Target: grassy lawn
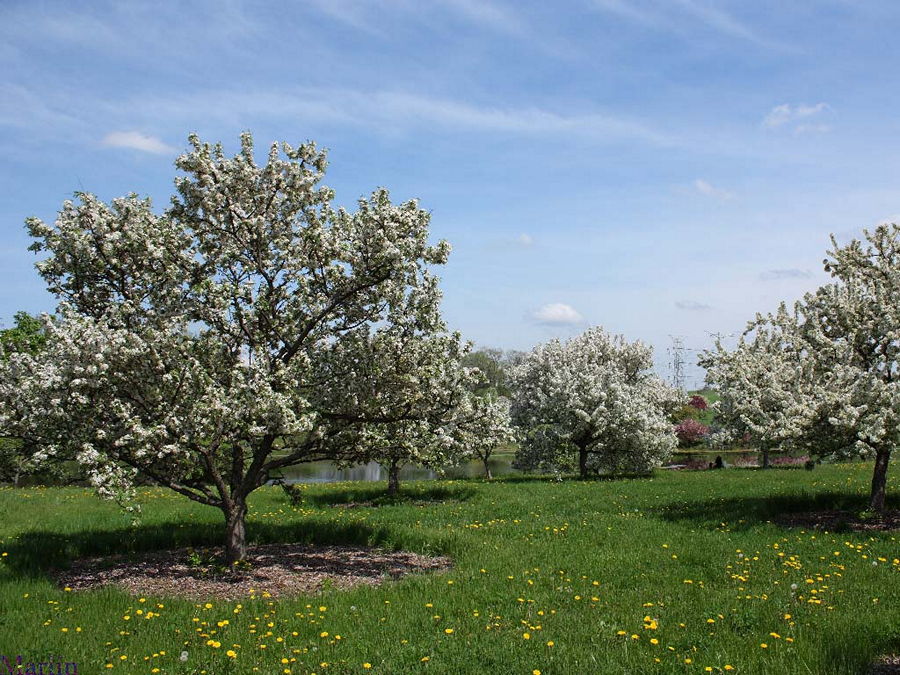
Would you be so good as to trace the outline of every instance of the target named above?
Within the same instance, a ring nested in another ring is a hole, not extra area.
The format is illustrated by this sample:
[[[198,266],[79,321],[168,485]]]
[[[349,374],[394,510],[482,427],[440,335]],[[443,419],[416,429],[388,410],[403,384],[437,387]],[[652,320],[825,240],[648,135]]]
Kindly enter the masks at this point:
[[[222,515],[159,489],[143,492],[143,523],[134,529],[115,506],[101,501],[86,489],[0,489],[0,654],[40,660],[51,655],[79,663],[79,673],[363,673],[638,673],[861,673],[878,654],[900,652],[900,545],[897,533],[825,533],[783,529],[768,521],[778,513],[823,508],[864,508],[871,464],[846,464],[805,470],[660,472],[652,479],[561,483],[539,480],[423,482],[404,486],[412,501],[373,508],[340,508],[339,503],[371,499],[383,486],[357,483],[310,486],[306,508],[291,509],[278,488],[261,489],[252,501],[249,534],[254,541],[354,542],[451,555],[456,565],[449,573],[414,576],[379,587],[279,600],[264,598],[198,604],[171,598],[135,598],[113,589],[81,593],[67,592],[48,581],[47,570],[77,556],[217,543]]]

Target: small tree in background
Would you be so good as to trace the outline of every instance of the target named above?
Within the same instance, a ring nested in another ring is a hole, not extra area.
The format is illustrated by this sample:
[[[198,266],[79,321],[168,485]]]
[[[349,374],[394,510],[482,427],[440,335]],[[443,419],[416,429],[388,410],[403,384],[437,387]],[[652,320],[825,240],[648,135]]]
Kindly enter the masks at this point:
[[[355,432],[336,436],[333,442],[340,446],[334,454],[346,465],[376,460],[388,473],[387,494],[394,495],[400,491],[400,471],[403,466],[413,464],[439,471],[473,457],[480,458],[489,473],[488,461],[495,447],[514,439],[507,400],[494,395],[484,385],[488,380],[481,368],[465,367],[468,346],[462,343],[458,334],[421,336],[412,330],[396,335],[384,345],[369,345],[373,355],[369,362],[380,364],[377,373],[359,371],[349,385],[356,393],[348,399],[364,406],[365,411],[355,411],[353,415],[377,420],[392,411],[403,410],[403,419],[359,425]],[[376,360],[374,354],[392,354],[388,359]]]
[[[717,420],[723,427],[717,437],[724,442],[745,438],[762,453],[762,468],[768,468],[771,452],[787,448],[797,439],[798,389],[801,379],[801,364],[794,355],[787,335],[772,326],[754,323],[740,339],[736,347],[730,353],[718,340],[713,351],[703,352],[699,364],[707,369],[707,380],[719,390],[720,398],[716,405]],[[790,322],[786,308],[782,307],[778,319],[781,323]]]
[[[701,395],[692,395],[688,401],[688,405],[699,411],[706,411],[709,407],[707,400]]]
[[[680,421],[675,427],[675,433],[681,447],[689,447],[695,445],[703,440],[709,434],[709,427],[691,418]]]
[[[0,360],[8,360],[12,354],[21,353],[35,355],[43,348],[47,338],[44,323],[39,316],[34,316],[21,310],[14,315],[14,324],[11,328],[0,330]],[[32,467],[28,459],[32,452],[25,444],[25,439],[14,436],[0,437],[0,481],[18,485],[21,478]]]
[[[471,396],[468,400],[468,410],[460,416],[455,431],[464,450],[470,456],[482,461],[485,479],[493,479],[490,465],[491,456],[498,447],[515,442],[518,436],[511,422],[510,401],[504,397],[491,397]]]
[[[677,443],[670,418],[677,404],[678,393],[652,372],[652,349],[640,342],[629,343],[621,336],[611,336],[597,326],[564,343],[556,340],[537,346],[515,370],[513,416],[525,432],[525,439],[516,461],[522,467],[548,468],[569,466],[566,457],[577,457],[578,473],[584,478],[592,471],[645,472],[668,458]]]

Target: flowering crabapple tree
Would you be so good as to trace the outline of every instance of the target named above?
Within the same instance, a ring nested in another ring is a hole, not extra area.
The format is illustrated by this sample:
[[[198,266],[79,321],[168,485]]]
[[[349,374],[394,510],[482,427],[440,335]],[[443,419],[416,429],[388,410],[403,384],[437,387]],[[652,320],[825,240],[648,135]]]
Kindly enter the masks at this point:
[[[340,458],[340,439],[362,425],[399,423],[417,419],[417,402],[399,396],[380,402],[367,400],[398,351],[392,347],[400,329],[422,336],[445,331],[439,310],[440,293],[428,266],[446,263],[448,243],[428,244],[429,214],[412,201],[395,205],[381,188],[351,211],[332,207],[333,191],[322,185],[327,156],[312,143],[271,145],[265,164],[255,161],[251,135],[245,132],[235,157],[191,135],[189,151],[177,159],[176,194],[163,214],[154,213],[150,200],[131,195],[106,204],[88,193],[64,204],[54,224],[28,219],[33,250],[46,256],[36,267],[60,303],[56,321],[46,323],[47,341],[41,353],[12,355],[0,372],[0,426],[40,447],[35,458],[47,462],[76,457],[102,494],[127,500],[138,480],[165,486],[197,502],[219,508],[226,519],[226,559],[236,562],[246,556],[245,520],[248,496],[280,470],[301,462]],[[364,371],[366,388],[356,382]]]
[[[391,329],[372,336],[360,335],[361,344],[352,347],[355,354],[370,354],[352,376],[344,380],[352,395],[344,399],[354,407],[353,417],[373,419],[371,423],[361,424],[334,438],[337,456],[345,463],[376,461],[388,472],[388,494],[398,494],[400,487],[400,469],[406,464],[416,464],[438,470],[466,459],[486,444],[500,445],[512,434],[508,408],[490,408],[473,393],[486,379],[480,370],[461,365],[469,349],[457,333],[435,333],[424,335],[411,325],[396,324]],[[405,414],[400,418],[391,420],[390,413],[399,410]],[[334,362],[341,365],[346,359],[338,357]]]
[[[900,437],[900,303],[900,225],[884,224],[871,231],[864,231],[864,241],[854,239],[842,248],[832,235],[832,247],[823,265],[835,280],[804,296],[790,311],[783,305],[775,315],[759,316],[747,328],[755,337],[743,341],[733,355],[720,348],[705,359],[716,372],[722,394],[735,402],[746,396],[751,402],[739,403],[751,412],[740,417],[741,421],[758,423],[797,447],[820,456],[841,458],[860,456],[875,459],[870,494],[870,508],[876,512],[884,510],[888,467],[892,453]],[[767,369],[772,373],[767,382],[776,391],[774,403],[765,386],[745,386]]]
[[[534,348],[514,370],[513,419],[526,430],[525,441],[516,459],[519,466],[559,470],[568,466],[567,459],[576,456],[579,474],[585,478],[591,470],[645,472],[666,460],[677,445],[670,416],[680,401],[679,394],[652,372],[652,348],[638,341],[629,343],[621,336],[611,336],[599,327],[593,327],[566,342],[554,340]]]
[[[14,323],[12,327],[0,330],[0,361],[8,359],[11,354],[20,352],[35,353],[42,349],[46,339],[44,324],[39,316],[34,316],[21,310],[14,315]],[[0,482],[9,482],[18,486],[20,478],[27,474],[30,468],[28,459],[30,452],[21,438],[0,435]]]
[[[493,479],[490,462],[494,452],[498,447],[517,442],[519,435],[511,420],[511,403],[508,398],[501,396],[485,396],[469,395],[467,413],[462,415],[456,429],[461,443],[468,455],[482,462],[485,479]]]
[[[768,468],[771,452],[789,449],[799,437],[804,426],[804,408],[798,392],[804,382],[811,382],[808,362],[803,362],[797,357],[795,337],[790,329],[794,320],[787,307],[781,306],[776,315],[766,319],[759,317],[750,324],[734,349],[730,352],[718,340],[713,350],[702,353],[698,363],[707,370],[707,381],[719,390],[720,398],[715,405],[717,420],[723,427],[718,435],[719,442],[734,442],[744,437],[761,452],[763,468]]]

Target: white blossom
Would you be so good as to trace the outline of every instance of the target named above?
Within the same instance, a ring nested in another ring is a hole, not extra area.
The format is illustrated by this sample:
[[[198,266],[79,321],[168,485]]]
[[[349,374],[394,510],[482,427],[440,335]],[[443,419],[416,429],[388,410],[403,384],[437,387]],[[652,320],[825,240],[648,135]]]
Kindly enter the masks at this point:
[[[515,394],[513,413],[515,421],[526,430],[525,441],[516,460],[522,467],[558,470],[571,467],[573,458],[577,455],[579,471],[583,477],[590,471],[644,472],[666,460],[677,444],[669,414],[678,401],[678,393],[652,373],[652,349],[640,341],[629,343],[621,336],[611,336],[599,327],[593,327],[565,343],[556,340],[537,346],[513,371]]]
[[[320,184],[326,165],[325,154],[312,143],[272,145],[264,165],[255,163],[251,135],[243,134],[241,152],[234,157],[191,136],[192,149],[177,159],[176,194],[163,214],[155,213],[149,200],[132,195],[106,204],[88,193],[64,204],[55,223],[28,220],[33,250],[45,256],[37,266],[49,289],[61,300],[56,320],[47,322],[47,347],[37,355],[13,354],[0,368],[0,427],[40,448],[35,457],[49,462],[77,458],[103,493],[125,497],[137,476],[223,510],[228,524],[230,557],[243,557],[246,496],[281,468],[301,462],[334,457],[334,438],[354,432],[361,424],[406,421],[405,404],[432,393],[410,380],[401,397],[372,397],[403,328],[412,326],[420,337],[435,335],[433,346],[448,339],[439,311],[440,293],[429,267],[446,263],[449,245],[428,243],[429,214],[414,201],[394,205],[383,188],[360,200],[356,212],[331,207],[332,191]]]
[[[835,280],[804,296],[790,311],[784,304],[774,315],[756,316],[735,351],[729,353],[720,345],[700,361],[709,368],[710,378],[720,389],[727,421],[747,430],[766,446],[798,447],[816,455],[828,457],[875,457],[870,506],[877,511],[883,509],[888,464],[900,433],[900,302],[900,225],[884,224],[864,233],[865,241],[855,240],[840,248],[834,238],[824,266]]]

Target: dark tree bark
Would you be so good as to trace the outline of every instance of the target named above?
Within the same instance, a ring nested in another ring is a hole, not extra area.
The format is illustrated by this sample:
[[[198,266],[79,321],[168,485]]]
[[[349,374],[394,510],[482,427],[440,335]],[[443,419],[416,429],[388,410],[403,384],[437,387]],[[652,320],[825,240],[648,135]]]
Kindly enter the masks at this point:
[[[769,449],[763,449],[762,452],[763,462],[761,467],[765,469],[770,467],[769,456]]]
[[[484,474],[486,479],[492,479],[492,474],[489,463],[489,458],[487,457],[482,458],[484,469]]]
[[[588,468],[587,464],[588,456],[587,444],[579,446],[579,476],[583,479],[588,477]]]
[[[388,468],[388,476],[387,495],[394,496],[398,494],[400,490],[400,479],[399,475],[400,469],[397,460],[392,460]]]
[[[877,451],[871,487],[870,504],[870,509],[877,512],[883,512],[885,505],[887,474],[891,452],[891,449]]]
[[[226,564],[231,565],[245,559],[247,551],[245,524],[247,509],[246,502],[242,498],[232,505],[231,509],[223,508],[226,519]]]

